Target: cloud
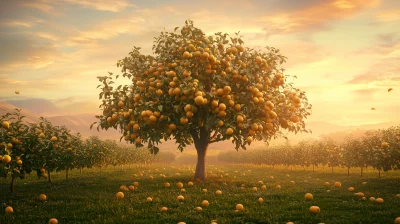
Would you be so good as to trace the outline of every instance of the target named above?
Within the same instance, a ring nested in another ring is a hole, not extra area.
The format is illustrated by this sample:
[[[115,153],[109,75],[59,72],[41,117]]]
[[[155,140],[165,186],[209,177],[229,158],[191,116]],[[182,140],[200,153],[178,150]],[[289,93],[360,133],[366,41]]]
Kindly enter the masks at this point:
[[[52,2],[54,5],[54,1],[48,0],[34,0],[32,1],[18,1],[19,5],[25,7],[33,8],[45,13],[48,14],[56,16],[62,15],[62,13],[58,10],[59,8],[58,6],[57,8],[52,5]]]
[[[23,80],[19,80],[6,78],[0,78],[0,83],[2,83],[2,86],[7,86],[11,85],[16,86],[16,85],[20,86],[24,86],[27,85],[28,82]]]
[[[115,0],[111,1],[107,0],[63,0],[66,2],[70,4],[76,4],[84,7],[85,8],[90,8],[102,11],[104,11],[119,12],[129,7],[136,7],[136,6],[128,1],[124,0]]]
[[[72,45],[81,44],[90,44],[95,43],[99,40],[105,40],[113,38],[118,36],[122,34],[137,34],[145,31],[145,25],[146,27],[145,20],[141,17],[133,17],[125,19],[116,19],[103,22],[97,25],[90,30],[86,31],[82,31],[77,35],[72,37],[68,40],[68,44]]]
[[[33,26],[30,23],[22,21],[13,20],[11,21],[6,21],[0,22],[0,26],[16,26],[29,27],[29,28]]]
[[[351,84],[367,84],[381,86],[388,86],[399,85],[400,83],[400,65],[396,66],[395,64],[394,66],[386,69],[382,68],[383,69],[372,69],[374,68],[378,68],[374,66],[371,70],[363,74],[358,75],[353,78],[349,81],[346,83]]]
[[[375,7],[379,4],[380,0],[372,0],[368,1],[362,0],[330,0],[328,1],[321,1],[315,5],[298,11],[278,13],[270,16],[264,16],[258,17],[256,21],[268,24],[264,29],[266,36],[277,34],[283,34],[300,32],[308,30],[324,29],[328,29],[328,22],[335,20],[338,20],[352,16],[364,9]]]
[[[0,28],[1,26],[8,27],[23,27],[30,28],[37,25],[38,24],[43,22],[43,20],[39,19],[32,19],[28,21],[18,20],[6,20],[0,21]]]
[[[36,69],[42,68],[47,66],[58,61],[61,61],[65,59],[65,55],[56,48],[52,44],[47,42],[41,43],[31,36],[26,35],[26,33],[19,33],[17,34],[5,34],[0,36],[1,47],[0,62],[0,71],[3,70],[8,71],[16,68],[21,69],[25,67]]]
[[[375,100],[376,98],[376,93],[378,93],[378,92],[383,90],[379,88],[368,88],[366,89],[361,89],[353,90],[349,92],[352,96],[353,94],[353,99],[356,101],[362,101]]]
[[[38,32],[34,34],[44,39],[48,39],[53,41],[57,41],[59,38],[55,35],[50,33],[44,32]]]
[[[185,15],[185,12],[179,10],[173,6],[162,6],[164,7],[156,8],[149,8],[137,9],[136,12],[141,14],[144,15],[165,14],[169,14],[171,13],[175,15]]]
[[[377,58],[375,63],[369,68],[369,70],[352,78],[347,84],[365,84],[383,86],[387,86],[400,85],[400,63],[399,65],[400,57],[400,33],[387,33],[378,35],[376,39],[377,43],[371,47],[365,48],[354,53],[359,54],[365,54],[370,56],[374,56]]]
[[[380,12],[376,14],[376,17],[375,17],[378,22],[387,22],[385,23],[392,22],[396,22],[400,20],[400,10],[398,9],[390,9],[392,10],[384,11]]]

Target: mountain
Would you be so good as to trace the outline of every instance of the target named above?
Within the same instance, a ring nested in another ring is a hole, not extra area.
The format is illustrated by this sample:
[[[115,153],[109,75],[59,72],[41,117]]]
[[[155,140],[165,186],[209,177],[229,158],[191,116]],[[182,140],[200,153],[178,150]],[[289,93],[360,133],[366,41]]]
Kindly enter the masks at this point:
[[[99,113],[100,109],[99,108],[100,102],[84,99],[83,99],[76,97],[71,97],[63,99],[57,100],[56,99],[53,103],[56,107],[60,108],[63,112],[63,114],[67,114],[69,115],[73,114],[90,113]],[[76,109],[79,108],[79,110]]]
[[[92,131],[90,128],[91,124],[99,120],[93,114],[86,113],[84,114],[67,115],[61,116],[52,116],[47,118],[53,125],[60,126],[64,125],[69,128],[73,132],[79,132],[82,136],[84,138],[95,135],[99,136],[99,138],[104,139],[115,139],[119,141],[120,135],[117,130],[113,129],[106,130],[101,130],[97,131],[97,124],[93,125]]]
[[[0,115],[2,115],[8,113],[12,113],[16,112],[15,108],[22,109],[17,107],[16,106],[3,101],[0,101]],[[21,115],[25,116],[24,120],[28,122],[33,122],[37,120],[38,117],[39,119],[39,115],[31,111],[24,109],[21,110]]]
[[[50,101],[45,99],[41,99],[30,98],[26,99],[14,100],[7,100],[6,103],[16,106],[16,107],[24,109],[39,115],[42,116],[50,116],[63,113],[62,112],[62,110],[56,106]]]

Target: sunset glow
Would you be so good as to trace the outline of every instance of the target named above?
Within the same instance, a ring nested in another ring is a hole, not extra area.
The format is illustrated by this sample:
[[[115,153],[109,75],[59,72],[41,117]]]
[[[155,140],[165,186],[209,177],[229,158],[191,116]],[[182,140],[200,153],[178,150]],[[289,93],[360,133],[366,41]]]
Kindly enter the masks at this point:
[[[97,76],[107,75],[107,72],[120,73],[116,65],[117,60],[124,58],[134,46],[142,47],[142,53],[151,54],[152,40],[164,29],[171,32],[175,26],[182,26],[186,19],[194,20],[195,25],[208,34],[220,31],[233,34],[239,30],[243,36],[247,47],[271,46],[279,49],[289,59],[284,66],[287,74],[298,76],[294,81],[298,87],[306,91],[309,99],[313,106],[313,114],[308,121],[325,121],[333,124],[346,125],[359,125],[393,121],[398,122],[400,78],[400,29],[398,25],[400,21],[400,1],[391,0],[337,0],[319,1],[309,0],[296,2],[290,1],[199,1],[194,2],[172,1],[129,1],[125,0],[107,1],[100,0],[90,1],[67,0],[63,1],[35,0],[31,1],[2,1],[0,9],[0,90],[1,100],[13,100],[31,98],[39,98],[54,101],[69,99],[92,107],[84,112],[98,112]],[[387,88],[394,88],[388,93]],[[375,107],[375,112],[369,109]],[[21,92],[16,96],[15,91]]]

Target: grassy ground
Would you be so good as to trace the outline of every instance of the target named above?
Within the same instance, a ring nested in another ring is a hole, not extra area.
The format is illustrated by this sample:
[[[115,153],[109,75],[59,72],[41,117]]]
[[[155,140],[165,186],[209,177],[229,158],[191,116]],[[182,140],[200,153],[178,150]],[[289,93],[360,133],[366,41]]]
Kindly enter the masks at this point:
[[[285,223],[289,221],[296,223],[393,223],[395,218],[400,216],[400,199],[395,196],[400,193],[400,176],[398,171],[386,173],[379,179],[377,173],[370,171],[365,173],[365,177],[360,177],[358,173],[354,173],[348,178],[345,170],[336,169],[334,174],[320,170],[316,171],[290,170],[240,166],[208,166],[208,170],[219,175],[229,174],[229,177],[211,178],[205,183],[195,183],[190,188],[187,184],[193,176],[192,167],[187,166],[134,168],[123,170],[103,169],[101,174],[98,169],[85,170],[81,176],[77,171],[70,172],[70,179],[65,179],[65,173],[53,174],[53,184],[31,177],[24,185],[24,181],[18,180],[13,196],[8,193],[8,185],[3,183],[0,187],[0,200],[3,205],[0,212],[0,223],[48,223],[50,218],[57,218],[60,223],[175,223],[181,222],[192,223],[211,223],[212,219],[219,223]],[[130,185],[135,181],[139,181],[139,187],[132,192],[125,192],[125,198],[119,200],[115,196],[121,185]],[[371,196],[384,198],[384,204],[362,200],[353,194],[358,191],[363,192],[367,198]],[[181,194],[175,183],[180,181],[184,184],[185,193],[181,193],[185,198],[184,202],[177,202],[176,197]],[[203,200],[208,200],[210,205],[201,211],[195,211],[195,207],[200,206]],[[308,211],[311,205],[319,206],[321,211],[317,216]],[[5,204],[13,207],[14,213],[10,215],[4,213]],[[304,201],[304,193],[313,193],[314,201]],[[235,206],[239,203],[244,205],[244,211],[235,212]],[[47,202],[39,201],[38,196],[43,193],[48,196]],[[342,182],[342,188],[336,189],[331,185],[336,181]],[[268,188],[262,191],[257,183],[260,179]],[[171,188],[164,188],[164,182],[170,182]],[[216,189],[224,193],[220,196],[215,196]],[[169,209],[165,213],[159,210],[164,206]],[[355,188],[354,193],[346,190],[351,186]],[[259,197],[264,198],[264,203],[256,202]],[[152,197],[153,202],[146,202],[146,197]],[[323,186],[326,181],[331,183],[330,187]],[[259,187],[257,192],[251,191],[254,186]],[[274,187],[279,184],[283,188],[279,190]],[[202,193],[203,188],[208,189],[208,193]],[[295,180],[295,186],[289,183]],[[165,174],[165,179],[159,176]],[[362,185],[363,180],[368,184]],[[139,175],[144,170],[143,176]]]

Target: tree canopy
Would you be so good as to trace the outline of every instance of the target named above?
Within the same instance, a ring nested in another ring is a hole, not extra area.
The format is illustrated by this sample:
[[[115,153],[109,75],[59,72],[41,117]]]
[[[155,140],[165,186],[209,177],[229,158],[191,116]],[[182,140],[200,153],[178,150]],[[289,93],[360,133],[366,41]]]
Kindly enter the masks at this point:
[[[122,68],[122,77],[129,79],[132,84],[114,87],[114,75],[98,77],[101,91],[98,98],[102,100],[103,115],[96,116],[99,120],[97,129],[115,128],[121,131],[123,139],[139,146],[147,144],[151,152],[156,154],[160,149],[156,146],[164,141],[174,139],[181,151],[188,145],[194,144],[197,150],[206,150],[209,144],[230,139],[237,150],[257,140],[267,142],[281,134],[283,130],[294,132],[306,131],[304,121],[311,113],[311,107],[304,92],[294,87],[288,80],[289,76],[283,74],[284,70],[281,66],[287,58],[279,54],[279,50],[271,47],[260,50],[245,47],[239,32],[233,37],[219,32],[212,36],[208,36],[201,30],[195,27],[189,19],[182,28],[176,27],[173,32],[161,32],[160,36],[155,38],[153,46],[153,55],[142,55],[139,47],[134,47],[127,57],[118,61],[117,66]],[[115,75],[116,80],[121,75]]]

